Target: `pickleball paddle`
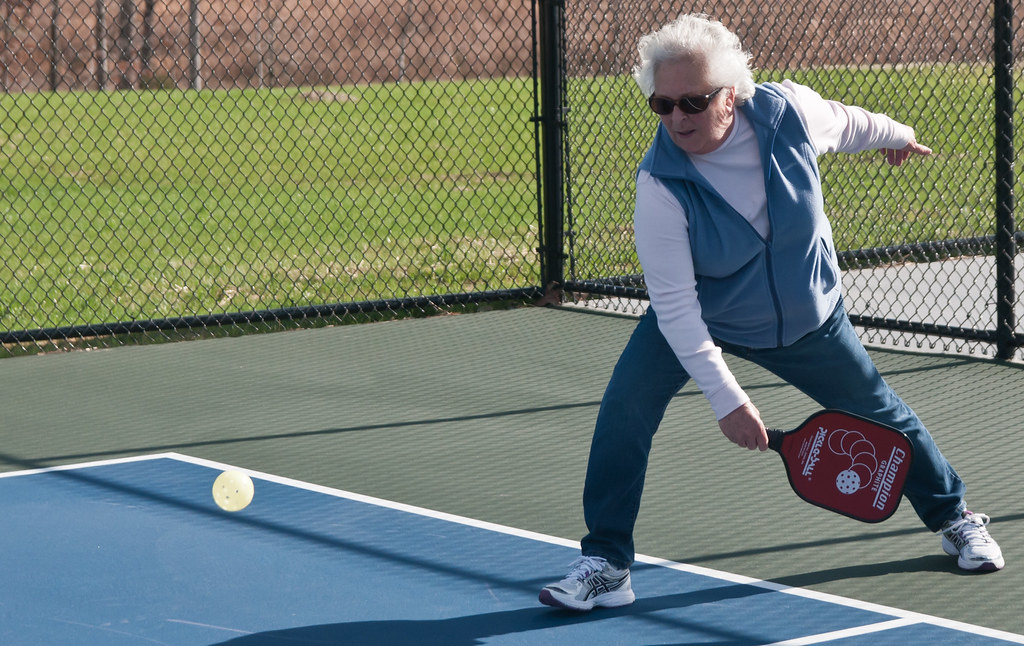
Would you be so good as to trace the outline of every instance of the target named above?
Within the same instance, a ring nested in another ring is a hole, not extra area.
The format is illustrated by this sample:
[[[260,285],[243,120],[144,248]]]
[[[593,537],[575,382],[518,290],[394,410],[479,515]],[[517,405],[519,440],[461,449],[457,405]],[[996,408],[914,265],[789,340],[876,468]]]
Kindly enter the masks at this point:
[[[846,412],[827,409],[816,413],[791,432],[768,428],[769,447],[781,455],[792,488],[797,495],[809,503],[864,522],[877,523],[889,518],[897,509],[913,456],[912,446],[906,435],[898,430]]]

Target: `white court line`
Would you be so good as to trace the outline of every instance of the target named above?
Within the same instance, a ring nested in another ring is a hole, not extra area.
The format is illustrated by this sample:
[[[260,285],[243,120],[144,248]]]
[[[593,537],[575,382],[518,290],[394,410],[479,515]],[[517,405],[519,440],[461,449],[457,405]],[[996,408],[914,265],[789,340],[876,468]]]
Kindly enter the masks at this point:
[[[830,641],[880,632],[919,623],[913,619],[901,618],[888,621],[808,636],[773,643],[765,646],[806,646],[830,642]]]
[[[162,453],[109,459],[84,463],[70,464],[48,467],[43,467],[25,470],[0,473],[0,478],[12,477],[52,472],[83,469],[92,467],[135,462],[165,458],[175,459],[180,461],[191,462],[195,459],[175,453]]]
[[[191,621],[178,619],[167,619],[167,623],[174,623],[197,627],[223,631],[233,633],[247,635],[253,635],[253,632],[239,629]]]
[[[657,566],[738,584],[742,584],[809,599],[895,617],[896,619],[854,628],[781,642],[771,646],[794,646],[798,644],[815,644],[842,636],[873,633],[914,624],[925,624],[1024,645],[1024,635],[1016,634],[925,614],[772,582],[705,567],[676,562],[644,555],[636,555],[636,562]],[[8,477],[158,459],[171,459],[219,470],[239,470],[257,479],[413,514],[550,544],[579,549],[579,542],[534,532],[368,496],[205,459],[172,452],[156,454],[4,473],[0,477]],[[864,633],[845,633],[860,630]]]

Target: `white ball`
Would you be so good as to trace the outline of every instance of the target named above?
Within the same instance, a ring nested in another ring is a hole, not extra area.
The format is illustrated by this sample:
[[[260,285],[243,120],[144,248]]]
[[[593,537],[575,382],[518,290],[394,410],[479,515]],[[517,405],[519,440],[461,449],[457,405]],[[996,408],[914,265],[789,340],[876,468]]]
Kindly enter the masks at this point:
[[[246,474],[236,470],[228,470],[220,474],[214,482],[212,491],[213,499],[222,510],[233,512],[241,510],[248,506],[254,497],[254,485],[250,477]]]

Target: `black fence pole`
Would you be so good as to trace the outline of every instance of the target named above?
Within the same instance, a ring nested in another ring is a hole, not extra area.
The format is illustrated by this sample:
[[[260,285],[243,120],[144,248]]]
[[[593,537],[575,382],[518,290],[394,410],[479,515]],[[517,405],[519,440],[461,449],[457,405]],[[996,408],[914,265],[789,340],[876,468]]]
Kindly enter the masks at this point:
[[[564,7],[563,0],[539,0],[538,29],[539,33],[540,121],[541,135],[542,235],[540,253],[542,287],[560,286],[564,281],[564,172],[563,161],[564,109],[563,55]]]
[[[994,32],[995,136],[996,248],[996,264],[997,328],[996,356],[1001,359],[1011,359],[1015,351],[1015,276],[1014,261],[1016,254],[1014,206],[1014,153],[1013,136],[1014,132],[1013,73],[1013,13],[1012,0],[994,0],[993,26]]]

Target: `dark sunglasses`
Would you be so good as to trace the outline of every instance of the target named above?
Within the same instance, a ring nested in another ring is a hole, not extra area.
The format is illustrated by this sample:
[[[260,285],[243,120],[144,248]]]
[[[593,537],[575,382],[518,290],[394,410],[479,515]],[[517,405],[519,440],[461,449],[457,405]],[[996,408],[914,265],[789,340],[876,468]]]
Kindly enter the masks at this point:
[[[659,115],[665,116],[671,114],[677,105],[683,113],[689,114],[698,114],[706,110],[709,106],[712,100],[723,88],[720,87],[709,94],[685,97],[683,97],[675,101],[665,98],[653,95],[648,99],[648,104],[652,111]]]

